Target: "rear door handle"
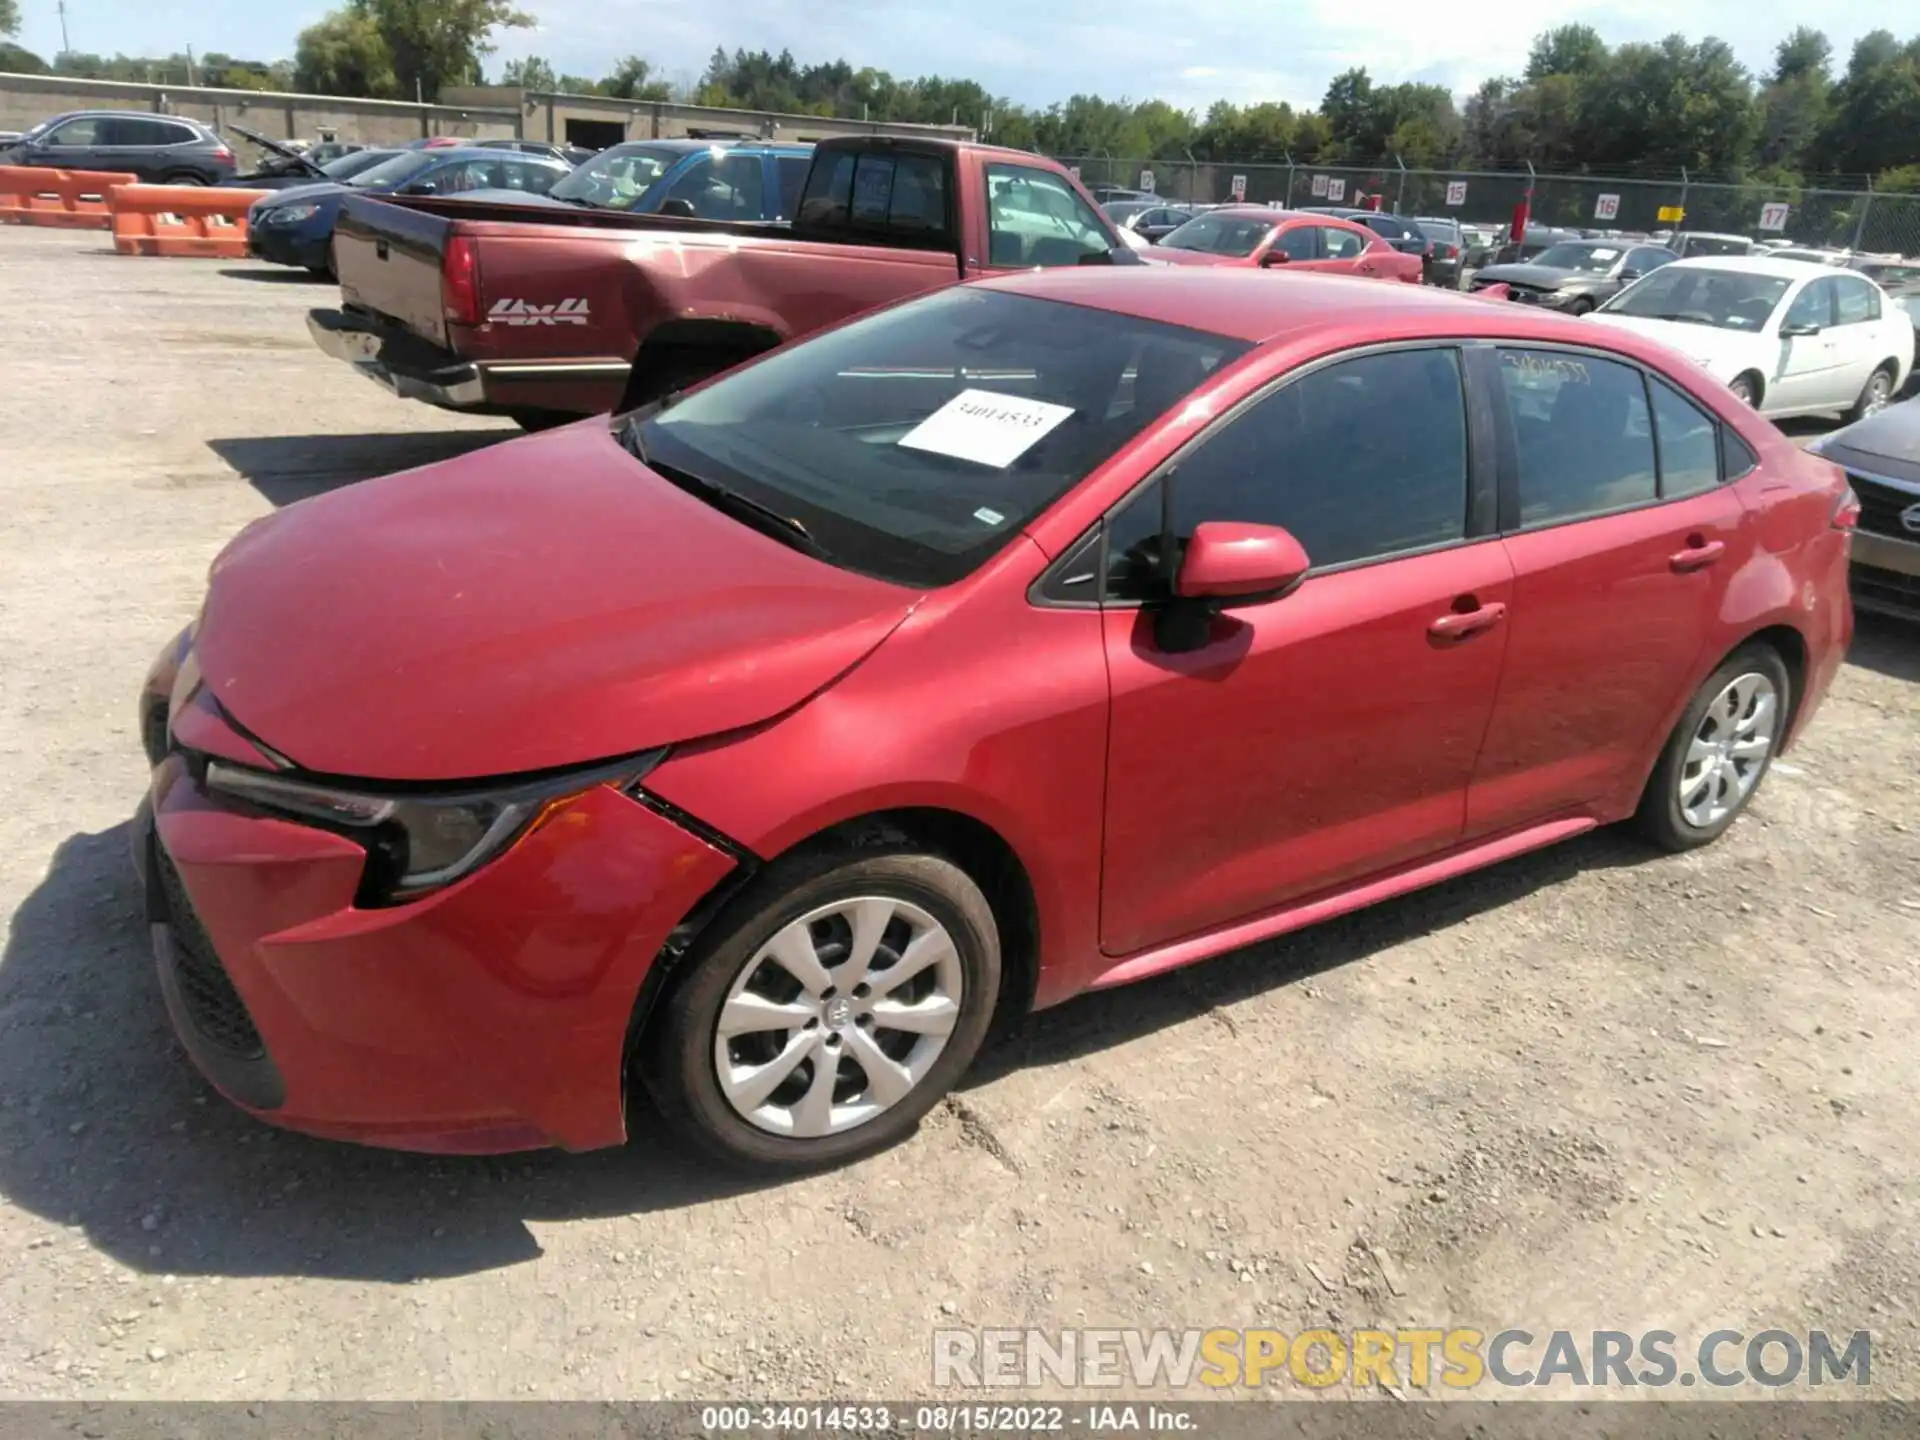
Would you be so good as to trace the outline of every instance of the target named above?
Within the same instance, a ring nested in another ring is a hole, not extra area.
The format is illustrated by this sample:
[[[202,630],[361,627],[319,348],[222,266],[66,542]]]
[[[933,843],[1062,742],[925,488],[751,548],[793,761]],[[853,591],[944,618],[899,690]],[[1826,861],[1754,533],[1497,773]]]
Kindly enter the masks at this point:
[[[1676,573],[1686,573],[1704,568],[1713,564],[1723,555],[1726,547],[1723,541],[1704,541],[1699,537],[1691,537],[1687,548],[1674,553],[1669,559],[1670,566]]]
[[[1435,619],[1428,625],[1429,634],[1437,640],[1462,640],[1491,629],[1504,621],[1507,606],[1499,602],[1491,602],[1465,612],[1451,612]]]

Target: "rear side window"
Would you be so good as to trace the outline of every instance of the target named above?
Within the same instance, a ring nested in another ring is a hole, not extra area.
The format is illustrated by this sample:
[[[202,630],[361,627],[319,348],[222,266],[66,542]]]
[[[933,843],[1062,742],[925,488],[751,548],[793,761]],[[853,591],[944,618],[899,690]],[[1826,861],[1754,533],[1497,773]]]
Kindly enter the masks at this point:
[[[796,217],[801,225],[890,232],[902,239],[944,236],[950,230],[946,167],[938,156],[909,154],[842,153],[812,167]]]
[[[1657,497],[1654,441],[1642,373],[1633,367],[1590,356],[1550,351],[1504,349],[1499,352],[1500,367],[1517,445],[1519,526],[1546,525],[1653,501]]]
[[[1421,349],[1362,356],[1318,369],[1258,400],[1180,461],[1172,478],[1171,530],[1181,543],[1204,521],[1240,521],[1284,526],[1302,543],[1316,569],[1370,560],[1460,540],[1465,534],[1468,487],[1466,417],[1457,353],[1451,349]],[[1136,536],[1158,524],[1116,516],[1116,536]],[[1133,503],[1154,503],[1150,493]]]
[[[1657,435],[1661,497],[1674,498],[1703,493],[1719,484],[1720,472],[1716,422],[1663,381],[1648,378]]]
[[[1323,243],[1325,258],[1340,260],[1355,258],[1366,249],[1366,242],[1358,233],[1342,228],[1322,227],[1319,232]]]
[[[1836,288],[1836,323],[1843,325],[1881,319],[1879,295],[1875,288],[1865,281],[1851,277],[1838,277],[1832,282]]]
[[[1759,457],[1747,442],[1729,427],[1723,427],[1722,438],[1723,477],[1728,480],[1738,479],[1752,472],[1759,464]]]
[[[756,220],[762,217],[765,199],[761,155],[724,152],[716,156],[700,158],[672,182],[664,199],[685,201],[691,205],[697,218],[715,220]]]
[[[555,170],[552,166],[524,161],[506,162],[503,166],[506,188],[545,195],[568,172]]]
[[[802,193],[810,167],[810,158],[803,156],[781,156],[776,158],[776,174],[779,193],[778,219],[791,219],[798,213]]]
[[[1292,261],[1306,261],[1316,258],[1317,252],[1316,238],[1319,232],[1318,227],[1306,225],[1298,225],[1280,233],[1273,243],[1273,249],[1286,254]]]

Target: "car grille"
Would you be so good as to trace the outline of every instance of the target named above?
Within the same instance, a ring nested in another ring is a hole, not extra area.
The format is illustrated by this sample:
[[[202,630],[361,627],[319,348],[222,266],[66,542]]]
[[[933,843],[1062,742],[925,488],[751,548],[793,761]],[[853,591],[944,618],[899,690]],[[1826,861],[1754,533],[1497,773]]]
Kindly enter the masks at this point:
[[[265,1046],[243,1001],[228,976],[164,847],[155,843],[156,865],[173,934],[179,992],[197,1031],[207,1043],[237,1059],[258,1060],[265,1056]]]
[[[1856,562],[1851,566],[1851,581],[1856,603],[1866,608],[1893,612],[1920,620],[1920,578]]]
[[[1860,529],[1909,541],[1920,541],[1920,531],[1906,529],[1901,520],[1902,512],[1920,503],[1920,493],[1907,491],[1849,471],[1849,482],[1861,504]]]

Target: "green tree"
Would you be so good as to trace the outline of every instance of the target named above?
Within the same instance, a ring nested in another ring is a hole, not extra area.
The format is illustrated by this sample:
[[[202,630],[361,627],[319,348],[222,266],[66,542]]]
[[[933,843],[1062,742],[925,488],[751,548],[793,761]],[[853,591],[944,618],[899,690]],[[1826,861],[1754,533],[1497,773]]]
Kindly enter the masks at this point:
[[[502,85],[517,87],[530,91],[551,92],[560,89],[555,72],[549,62],[538,56],[530,56],[523,60],[510,61],[505,65],[501,80]]]
[[[638,101],[664,101],[670,98],[670,87],[665,80],[653,78],[651,63],[639,56],[629,55],[618,62],[611,73],[598,84],[601,93],[617,98]]]
[[[1596,29],[1582,24],[1569,24],[1547,31],[1535,38],[1530,50],[1524,78],[1532,82],[1550,75],[1593,75],[1603,70],[1609,58],[1609,48]]]
[[[1845,75],[1834,88],[1829,121],[1814,149],[1821,169],[1873,174],[1902,167],[1920,158],[1920,36],[1903,45],[1885,30],[1869,33],[1856,43]]]
[[[1828,124],[1831,106],[1830,44],[1822,32],[1802,26],[1776,47],[1775,70],[1759,96],[1754,158],[1762,168],[1791,166],[1806,157]]]
[[[397,99],[400,89],[391,53],[371,16],[363,10],[351,7],[333,12],[300,33],[296,43],[294,84],[297,90],[311,93]]]
[[[45,74],[49,68],[46,62],[38,55],[10,42],[0,41],[0,71],[24,74]]]
[[[0,0],[0,37],[10,37],[18,34],[21,26],[20,12],[17,0]]]
[[[491,34],[501,28],[530,28],[535,18],[513,7],[511,0],[351,0],[350,8],[368,16],[386,45],[402,97],[436,100],[442,87],[475,74],[483,57],[494,52]]]

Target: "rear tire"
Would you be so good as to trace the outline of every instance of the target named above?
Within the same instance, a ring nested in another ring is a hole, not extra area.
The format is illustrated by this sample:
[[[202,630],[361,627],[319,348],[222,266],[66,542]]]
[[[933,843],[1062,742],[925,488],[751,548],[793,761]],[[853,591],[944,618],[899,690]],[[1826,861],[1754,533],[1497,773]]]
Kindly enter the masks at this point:
[[[205,187],[209,184],[208,180],[198,172],[179,172],[165,177],[161,183],[170,185],[197,186]]]
[[[513,411],[510,418],[523,430],[529,433],[536,433],[568,423],[583,417],[564,412],[527,410]]]
[[[1754,643],[1735,651],[1703,683],[1676,726],[1650,776],[1635,817],[1635,825],[1650,843],[1675,854],[1717,839],[1745,810],[1779,748],[1793,700],[1790,675],[1778,652],[1770,644]]]
[[[890,1146],[907,1136],[968,1068],[987,1033],[1001,984],[1000,937],[991,907],[976,881],[951,861],[901,844],[892,850],[846,849],[799,855],[772,864],[722,911],[676,978],[640,1044],[637,1069],[665,1122],[692,1145],[733,1168],[764,1173],[793,1172],[839,1164]],[[866,915],[873,915],[869,969],[855,952]],[[755,1085],[776,1064],[785,1066],[773,1088]],[[888,977],[902,966],[915,966],[889,985]],[[722,1015],[740,1028],[721,1034]]]
[[[1844,422],[1851,424],[1878,412],[1886,407],[1892,400],[1897,369],[1895,362],[1889,361],[1881,364],[1869,378],[1854,405],[1844,413]]]
[[[1589,298],[1577,298],[1568,304],[1566,314],[1577,317],[1588,315],[1594,308],[1594,302]]]
[[[1729,389],[1737,400],[1751,408],[1758,409],[1763,395],[1762,381],[1758,375],[1752,372],[1745,372],[1734,379],[1729,385]]]

